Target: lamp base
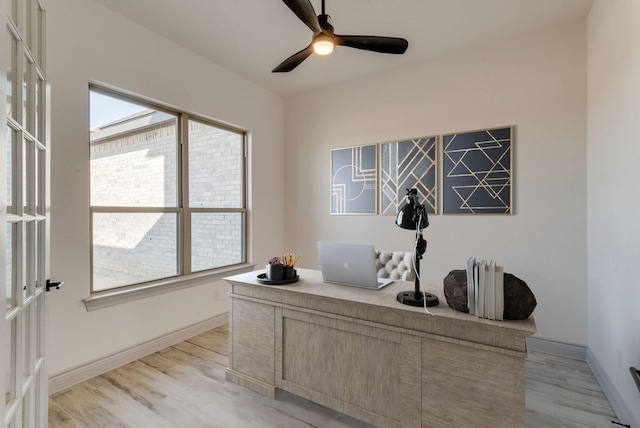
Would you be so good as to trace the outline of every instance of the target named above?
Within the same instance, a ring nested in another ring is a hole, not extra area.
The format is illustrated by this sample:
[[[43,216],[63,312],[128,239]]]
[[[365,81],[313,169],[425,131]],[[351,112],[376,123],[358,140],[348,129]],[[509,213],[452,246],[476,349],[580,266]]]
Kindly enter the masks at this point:
[[[430,293],[424,293],[424,300],[422,292],[416,293],[415,291],[405,291],[397,294],[397,301],[403,304],[412,306],[421,307],[425,306],[425,298],[427,307],[436,306],[440,303],[438,297]]]

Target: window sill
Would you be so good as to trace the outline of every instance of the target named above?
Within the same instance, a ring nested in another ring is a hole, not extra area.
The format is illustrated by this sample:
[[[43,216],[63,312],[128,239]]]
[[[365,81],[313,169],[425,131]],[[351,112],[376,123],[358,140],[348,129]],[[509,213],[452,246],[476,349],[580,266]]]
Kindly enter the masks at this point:
[[[124,303],[199,285],[207,284],[212,282],[221,280],[226,277],[233,275],[253,271],[256,264],[242,264],[212,272],[198,273],[183,277],[178,277],[141,285],[129,287],[125,289],[108,290],[95,293],[83,300],[87,311],[91,311],[106,308]]]

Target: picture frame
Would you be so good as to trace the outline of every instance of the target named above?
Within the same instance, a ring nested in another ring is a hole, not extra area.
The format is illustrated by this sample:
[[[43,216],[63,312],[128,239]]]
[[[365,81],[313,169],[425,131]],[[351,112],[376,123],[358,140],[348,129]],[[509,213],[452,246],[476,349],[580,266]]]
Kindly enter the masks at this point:
[[[496,128],[443,135],[442,140],[442,204],[443,214],[513,214],[513,136],[514,126]]]
[[[378,176],[377,172],[378,152],[378,144],[371,144],[334,149],[331,150],[331,191],[330,214],[335,215],[377,215]]]
[[[380,215],[396,215],[400,207],[405,201],[406,190],[413,188],[417,189],[419,198],[425,206],[427,213],[432,214],[437,213],[438,205],[437,182],[437,150],[438,136],[429,136],[390,142],[380,143]]]

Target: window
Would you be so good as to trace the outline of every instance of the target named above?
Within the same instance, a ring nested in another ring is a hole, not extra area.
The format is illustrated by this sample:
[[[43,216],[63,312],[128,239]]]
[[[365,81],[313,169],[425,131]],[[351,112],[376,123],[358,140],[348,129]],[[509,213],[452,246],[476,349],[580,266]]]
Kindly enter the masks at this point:
[[[243,131],[92,86],[90,92],[91,245],[92,292],[96,292],[221,269],[246,262],[245,135]]]

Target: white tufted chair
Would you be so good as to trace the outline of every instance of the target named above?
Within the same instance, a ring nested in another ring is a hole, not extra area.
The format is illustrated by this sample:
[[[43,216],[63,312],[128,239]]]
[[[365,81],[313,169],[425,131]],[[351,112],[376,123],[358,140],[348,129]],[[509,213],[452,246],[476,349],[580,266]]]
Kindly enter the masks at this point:
[[[413,252],[387,251],[376,251],[376,256],[377,276],[381,278],[390,278],[394,280],[414,281],[413,261]]]

